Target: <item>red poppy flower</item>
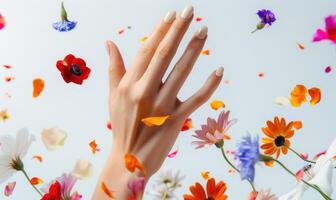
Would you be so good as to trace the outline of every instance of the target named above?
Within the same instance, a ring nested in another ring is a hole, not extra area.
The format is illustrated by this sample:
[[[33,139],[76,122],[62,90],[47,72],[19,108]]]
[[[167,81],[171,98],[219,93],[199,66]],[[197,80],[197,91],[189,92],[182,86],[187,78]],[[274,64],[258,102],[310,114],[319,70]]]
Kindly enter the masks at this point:
[[[56,182],[51,185],[50,184],[49,191],[49,192],[43,196],[41,200],[62,200],[61,193],[61,185],[57,180]]]
[[[89,76],[91,70],[87,67],[85,62],[84,60],[80,58],[76,58],[73,54],[69,54],[62,60],[58,60],[56,65],[59,71],[60,71],[63,78],[66,83],[67,83],[71,82],[82,85],[84,79],[85,81]]]

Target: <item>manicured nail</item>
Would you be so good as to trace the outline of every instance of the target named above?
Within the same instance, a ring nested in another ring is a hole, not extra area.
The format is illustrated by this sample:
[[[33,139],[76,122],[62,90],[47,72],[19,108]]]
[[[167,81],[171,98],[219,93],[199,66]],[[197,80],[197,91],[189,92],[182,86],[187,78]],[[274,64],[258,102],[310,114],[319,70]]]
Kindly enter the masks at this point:
[[[196,36],[200,39],[204,39],[207,35],[208,31],[208,27],[206,26],[202,26],[202,28],[201,29],[197,31]]]
[[[193,14],[194,9],[193,6],[187,6],[183,11],[181,14],[181,17],[185,19],[186,19],[190,18]]]
[[[108,56],[110,54],[109,43],[109,41],[106,41],[105,45],[107,53],[108,53]]]
[[[164,22],[169,23],[170,23],[175,19],[176,15],[176,11],[169,11],[164,18]]]
[[[216,71],[216,73],[215,71],[216,76],[220,77],[223,76],[224,68],[223,67],[219,67]]]

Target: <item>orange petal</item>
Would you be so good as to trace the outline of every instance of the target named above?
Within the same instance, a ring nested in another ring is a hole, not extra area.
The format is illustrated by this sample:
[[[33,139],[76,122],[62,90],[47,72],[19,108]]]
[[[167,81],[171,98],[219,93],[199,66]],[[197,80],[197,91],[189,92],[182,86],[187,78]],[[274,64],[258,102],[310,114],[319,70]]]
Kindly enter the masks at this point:
[[[136,170],[134,169],[139,169],[145,176],[145,170],[143,165],[134,155],[130,154],[125,154],[124,158],[125,162],[125,165],[128,170],[133,173]]]
[[[31,177],[30,183],[33,185],[38,185],[43,183],[43,180],[37,177],[33,177],[32,179]]]
[[[308,92],[311,98],[310,103],[312,105],[314,105],[320,102],[321,98],[321,90],[318,88],[310,88]]]
[[[294,89],[293,89],[291,93],[290,102],[293,107],[300,107],[302,103],[307,101],[306,98],[307,94],[307,90],[305,86],[303,85],[296,85]]]
[[[205,171],[200,173],[202,174],[201,175],[204,180],[207,180],[211,178],[209,174],[211,173],[209,171]]]
[[[44,80],[39,78],[35,79],[33,81],[33,98],[35,98],[39,96],[43,90],[44,88]]]
[[[274,165],[274,161],[272,159],[271,161],[265,162],[265,165],[269,167],[273,167]]]
[[[167,116],[152,117],[144,118],[141,120],[145,125],[149,127],[156,126],[160,126],[165,123],[165,122],[169,117],[169,115],[165,115]]]
[[[202,50],[201,55],[210,55],[210,50],[208,49],[206,50]]]
[[[40,155],[36,155],[31,158],[34,159],[40,162],[44,161],[43,160],[43,157]]]
[[[190,129],[191,127],[192,129],[192,119],[191,118],[187,118],[184,122],[183,127],[182,125],[181,131],[186,131]]]
[[[100,186],[101,189],[109,198],[114,199],[113,193],[107,186],[104,182],[101,182],[101,188]]]
[[[297,43],[298,48],[302,50],[306,49],[305,48],[305,46],[303,44]]]
[[[218,100],[213,100],[210,104],[210,105],[213,110],[217,110],[222,107],[223,107],[224,109],[225,105],[222,101]]]
[[[98,151],[99,151],[101,150],[97,147],[99,146],[97,145],[95,140],[94,140],[90,142],[89,145],[91,148],[92,153],[94,154]]]
[[[302,122],[300,121],[295,121],[293,122],[293,126],[296,130],[300,130],[303,126]]]

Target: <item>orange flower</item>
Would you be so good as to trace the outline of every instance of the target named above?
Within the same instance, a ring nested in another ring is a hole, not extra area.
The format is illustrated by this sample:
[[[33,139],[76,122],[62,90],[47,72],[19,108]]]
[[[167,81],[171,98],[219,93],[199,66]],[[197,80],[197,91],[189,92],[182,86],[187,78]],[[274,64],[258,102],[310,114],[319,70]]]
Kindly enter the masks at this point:
[[[274,117],[274,122],[270,121],[266,122],[267,126],[263,128],[262,129],[263,133],[269,137],[262,138],[262,142],[266,144],[261,145],[261,147],[264,151],[264,153],[268,155],[272,155],[276,153],[276,157],[278,158],[280,156],[281,150],[283,154],[287,154],[288,152],[288,148],[290,145],[289,137],[290,139],[294,134],[295,133],[293,129],[293,122],[289,122],[288,125],[283,117],[280,121],[278,117]]]
[[[310,103],[312,105],[314,105],[320,102],[321,98],[321,90],[318,88],[312,88],[308,90],[308,92],[311,98]]]
[[[219,200],[225,200],[227,199],[227,195],[225,194],[226,188],[227,190],[226,184],[222,181],[221,181],[216,184],[215,180],[216,179],[212,178],[208,180],[206,186],[206,191],[200,183],[196,182],[195,185],[190,186],[190,192],[193,194],[185,194],[184,196],[184,200],[204,200],[208,199]]]
[[[291,95],[290,102],[292,106],[296,107],[300,107],[302,103],[307,101],[306,97],[307,95],[307,88],[303,85],[296,85],[294,89],[292,90]]]

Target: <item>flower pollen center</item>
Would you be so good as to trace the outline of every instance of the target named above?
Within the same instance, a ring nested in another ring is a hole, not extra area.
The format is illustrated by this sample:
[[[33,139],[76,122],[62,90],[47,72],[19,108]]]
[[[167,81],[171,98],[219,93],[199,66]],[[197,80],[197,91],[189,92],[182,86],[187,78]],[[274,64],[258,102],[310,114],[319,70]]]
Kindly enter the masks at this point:
[[[275,141],[274,139],[275,144],[277,147],[284,146],[285,142],[285,137],[281,136],[277,136],[279,137],[276,137]]]
[[[70,72],[75,75],[78,76],[79,76],[83,73],[79,66],[74,64],[74,66],[73,64],[70,68]]]

